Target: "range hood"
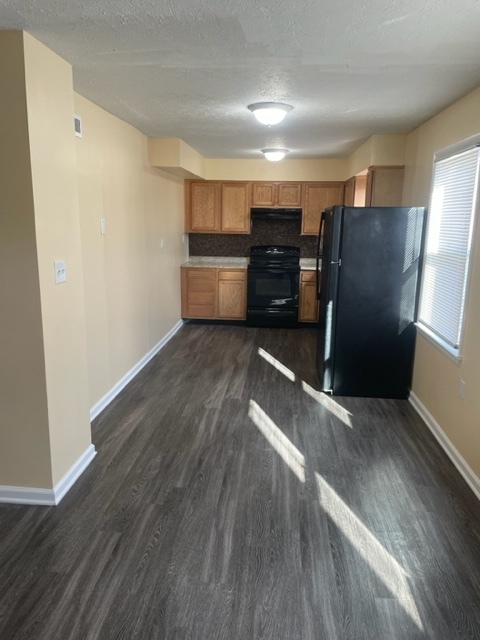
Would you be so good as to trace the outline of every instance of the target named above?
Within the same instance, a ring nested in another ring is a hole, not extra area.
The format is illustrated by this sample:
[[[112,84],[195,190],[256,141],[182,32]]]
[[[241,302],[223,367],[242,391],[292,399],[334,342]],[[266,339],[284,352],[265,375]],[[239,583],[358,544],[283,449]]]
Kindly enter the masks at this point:
[[[265,208],[253,207],[251,210],[252,221],[260,219],[277,220],[301,220],[302,210],[301,208]]]

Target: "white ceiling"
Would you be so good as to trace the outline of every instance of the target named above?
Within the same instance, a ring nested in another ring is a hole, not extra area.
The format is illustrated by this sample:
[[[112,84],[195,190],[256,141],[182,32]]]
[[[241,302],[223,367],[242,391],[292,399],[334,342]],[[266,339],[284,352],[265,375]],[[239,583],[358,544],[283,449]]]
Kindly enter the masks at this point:
[[[75,90],[152,137],[179,137],[207,157],[258,158],[260,148],[280,146],[291,150],[289,157],[345,157],[371,134],[406,133],[480,84],[480,6],[477,0],[45,0],[0,0],[0,29],[25,29],[73,65]],[[269,128],[257,124],[246,105],[263,100],[287,102],[295,107],[282,124]]]

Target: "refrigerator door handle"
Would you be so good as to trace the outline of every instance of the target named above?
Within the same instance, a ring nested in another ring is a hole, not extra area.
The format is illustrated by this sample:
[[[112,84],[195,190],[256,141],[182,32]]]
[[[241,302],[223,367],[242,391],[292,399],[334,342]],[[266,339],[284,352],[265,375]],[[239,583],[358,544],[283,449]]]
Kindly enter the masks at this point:
[[[317,244],[316,263],[316,286],[317,300],[321,299],[320,298],[320,285],[319,278],[320,262],[323,261],[323,255],[320,254],[320,248],[322,241],[323,230],[325,218],[324,220],[324,213],[322,211],[319,231]]]
[[[319,277],[320,267],[320,263],[323,262],[323,257],[318,255],[317,254],[316,261],[316,288],[317,300],[320,300],[320,286]]]
[[[335,265],[337,265],[341,266],[341,262],[342,262],[340,258],[338,261],[331,261],[330,264]]]

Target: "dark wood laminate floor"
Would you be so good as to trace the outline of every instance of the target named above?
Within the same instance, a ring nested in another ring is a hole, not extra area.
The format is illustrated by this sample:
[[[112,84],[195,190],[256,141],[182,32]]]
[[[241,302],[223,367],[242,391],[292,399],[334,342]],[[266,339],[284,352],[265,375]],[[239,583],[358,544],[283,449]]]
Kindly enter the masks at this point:
[[[313,366],[314,330],[270,330],[228,326],[186,325],[93,424],[93,438],[99,455],[57,508],[0,505],[0,640],[262,640],[448,640],[480,638],[480,505],[407,402],[353,398],[331,399],[319,394]]]

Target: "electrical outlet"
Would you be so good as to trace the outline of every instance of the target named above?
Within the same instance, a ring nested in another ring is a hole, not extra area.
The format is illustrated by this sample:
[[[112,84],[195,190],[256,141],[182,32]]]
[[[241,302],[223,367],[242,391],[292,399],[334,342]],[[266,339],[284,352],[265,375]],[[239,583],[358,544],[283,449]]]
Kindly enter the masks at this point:
[[[463,399],[465,398],[466,390],[466,382],[463,380],[459,380],[459,382],[458,393],[460,398]]]
[[[55,284],[58,284],[66,282],[66,265],[65,260],[54,260],[55,280]]]

